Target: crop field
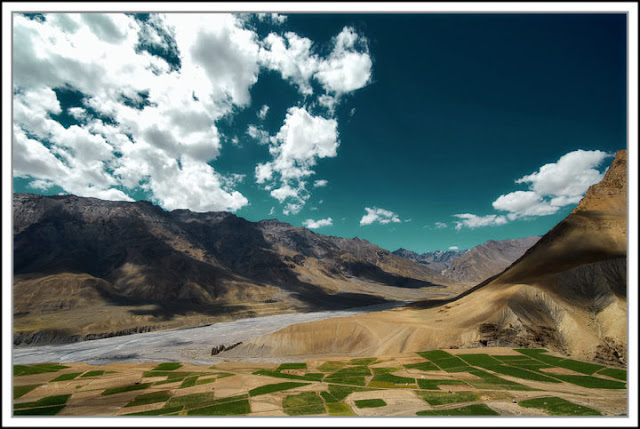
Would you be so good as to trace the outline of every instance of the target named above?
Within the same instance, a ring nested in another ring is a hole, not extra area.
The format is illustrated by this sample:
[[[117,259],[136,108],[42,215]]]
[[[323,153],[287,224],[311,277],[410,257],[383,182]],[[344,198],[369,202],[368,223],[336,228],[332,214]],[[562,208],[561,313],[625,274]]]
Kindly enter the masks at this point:
[[[15,416],[385,416],[542,416],[607,416],[627,415],[627,370],[555,356],[544,349],[484,349],[482,354],[471,350],[433,350],[405,356],[308,359],[304,362],[291,362],[283,364],[230,362],[209,366],[180,362],[163,362],[113,363],[97,367],[86,364],[52,363],[14,366],[13,391],[13,412]]]

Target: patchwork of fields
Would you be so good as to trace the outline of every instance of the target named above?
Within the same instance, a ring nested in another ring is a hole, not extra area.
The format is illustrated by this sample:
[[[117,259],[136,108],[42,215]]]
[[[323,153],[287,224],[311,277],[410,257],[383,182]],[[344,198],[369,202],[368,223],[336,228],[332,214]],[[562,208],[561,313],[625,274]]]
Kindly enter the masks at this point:
[[[172,362],[160,363],[115,363],[97,367],[84,364],[43,364],[14,366],[14,415],[149,416],[205,416],[210,415],[291,416],[442,416],[471,415],[540,416],[576,416],[627,415],[627,371],[555,356],[542,349],[488,349],[422,351],[413,357],[345,358],[309,359],[305,361],[280,364],[224,362],[211,366]]]

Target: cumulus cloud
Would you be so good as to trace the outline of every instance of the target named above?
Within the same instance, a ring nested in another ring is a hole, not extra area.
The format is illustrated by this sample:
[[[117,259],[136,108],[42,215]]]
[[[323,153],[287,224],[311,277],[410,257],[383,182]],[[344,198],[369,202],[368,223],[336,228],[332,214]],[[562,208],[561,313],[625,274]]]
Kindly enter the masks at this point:
[[[303,221],[303,225],[307,228],[311,229],[315,229],[326,226],[331,226],[333,223],[331,216],[330,218],[315,220],[311,219],[307,219]]]
[[[494,215],[478,216],[473,214],[467,213],[462,214],[456,214],[453,216],[461,220],[455,222],[456,224],[455,230],[459,230],[465,227],[473,229],[479,227],[489,226],[496,225],[502,225],[507,223],[508,221],[506,217],[501,215]]]
[[[269,194],[281,203],[287,202],[283,214],[295,214],[300,211],[309,197],[309,193],[306,187],[306,178],[314,173],[313,168],[316,164],[318,159],[336,157],[339,144],[336,120],[311,115],[304,107],[293,107],[288,110],[284,123],[277,134],[270,138],[270,146],[269,150],[274,160],[259,164],[255,169],[256,182],[260,184],[267,183],[273,188]]]
[[[459,247],[457,246],[450,246],[448,249],[448,250],[455,251],[459,250]]]
[[[310,39],[299,36],[292,32],[287,32],[282,36],[272,33],[266,37],[260,50],[260,57],[262,64],[266,67],[279,72],[283,78],[292,81],[303,95],[309,95],[313,94],[312,78],[320,83],[326,93],[319,98],[319,102],[333,112],[338,99],[342,95],[364,87],[370,82],[371,76],[372,61],[368,50],[368,41],[365,37],[360,35],[351,27],[344,27],[340,33],[333,39],[333,49],[327,57],[323,57],[314,52],[313,44]]]
[[[327,186],[328,182],[327,180],[321,179],[319,180],[315,180],[313,184],[314,188],[324,187]]]
[[[115,199],[131,199],[121,189],[143,189],[151,192],[152,198],[165,208],[189,208],[193,210],[235,210],[247,204],[246,198],[228,186],[232,181],[216,172],[209,163],[220,153],[220,137],[215,121],[238,107],[250,104],[249,88],[257,81],[259,48],[255,33],[241,28],[232,15],[218,14],[196,15],[188,14],[150,15],[147,20],[124,14],[55,14],[40,22],[16,15],[14,23],[14,123],[16,174],[51,182],[74,194]],[[78,95],[80,104],[71,106],[66,113],[78,123],[64,127],[51,116],[62,114],[56,93],[62,90]],[[37,166],[36,154],[43,165]]]
[[[400,217],[391,211],[379,208],[371,208],[365,207],[366,214],[360,220],[360,226],[369,225],[375,223],[383,224],[394,223],[401,223]]]
[[[448,225],[446,223],[442,222],[435,222],[435,224],[434,224],[436,229],[440,229],[447,228]]]
[[[563,155],[557,162],[543,165],[538,171],[515,180],[515,184],[527,184],[529,189],[525,191],[521,190],[515,191],[500,196],[491,204],[495,210],[507,213],[503,215],[495,215],[479,216],[472,214],[463,214],[453,215],[463,220],[456,222],[456,230],[465,227],[473,228],[492,225],[499,225],[522,218],[551,215],[557,213],[562,207],[579,203],[590,186],[601,181],[605,173],[598,170],[603,161],[614,155],[605,152],[596,150],[592,151],[576,150]]]
[[[561,207],[578,203],[582,198],[589,187],[602,179],[604,174],[600,172],[597,168],[604,160],[613,155],[600,151],[590,151],[578,150],[563,155],[557,162],[543,165],[538,171],[516,180],[516,184],[529,184],[529,191],[515,191],[501,196],[492,203],[495,210],[506,211],[511,220],[522,217],[533,216],[543,216],[556,213]]]
[[[262,120],[264,120],[266,117],[269,110],[269,106],[267,105],[263,105],[261,109],[257,112],[257,116]]]
[[[275,70],[298,88],[303,95],[313,94],[313,79],[334,97],[362,86],[368,81],[354,74],[366,72],[354,66],[356,57],[364,64],[369,57],[366,39],[347,27],[334,39],[332,51],[326,56],[318,55],[311,40],[289,31],[280,36],[272,32],[262,41],[246,22],[247,14],[188,14],[52,13],[34,21],[16,13],[14,21],[14,169],[17,176],[32,178],[34,189],[43,189],[58,185],[71,194],[131,200],[127,193],[141,188],[164,208],[189,208],[193,210],[236,210],[249,203],[234,187],[239,181],[237,176],[220,174],[213,163],[219,155],[223,141],[238,145],[238,137],[222,136],[215,122],[251,105],[251,89],[263,69]],[[290,108],[278,135],[272,136],[259,126],[250,125],[245,133],[262,143],[269,144],[272,160],[256,166],[256,180],[284,204],[286,213],[298,213],[309,196],[305,185],[318,159],[336,156],[338,144],[337,121],[310,114],[305,107]],[[258,14],[256,19],[275,25],[284,24],[287,16],[276,14]],[[264,104],[257,112],[258,119],[265,120],[270,108]],[[346,82],[336,82],[336,73],[341,73]],[[72,104],[66,94],[73,94],[75,100]]]
[[[261,144],[268,144],[270,140],[270,137],[268,132],[261,128],[252,124],[250,124],[247,129],[246,133],[252,138]]]

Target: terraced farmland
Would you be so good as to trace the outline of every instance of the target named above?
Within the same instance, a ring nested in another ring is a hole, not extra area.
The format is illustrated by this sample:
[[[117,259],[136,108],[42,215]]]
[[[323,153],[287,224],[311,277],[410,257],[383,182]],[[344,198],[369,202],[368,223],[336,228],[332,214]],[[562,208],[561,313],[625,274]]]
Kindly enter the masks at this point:
[[[56,364],[18,365],[14,367],[14,415],[150,416],[177,415],[316,416],[434,416],[457,415],[626,415],[626,370],[554,356],[542,349],[487,349],[475,350],[440,350],[424,351],[412,356],[308,359],[304,362],[289,362],[284,364],[228,362],[207,366],[184,362],[144,363],[115,363],[97,367],[86,364]]]

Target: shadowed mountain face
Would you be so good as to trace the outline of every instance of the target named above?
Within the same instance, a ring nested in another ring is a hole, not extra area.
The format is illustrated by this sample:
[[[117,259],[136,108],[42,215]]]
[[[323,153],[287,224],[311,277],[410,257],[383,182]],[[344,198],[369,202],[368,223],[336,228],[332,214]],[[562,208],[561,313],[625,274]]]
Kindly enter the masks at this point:
[[[253,223],[226,212],[194,213],[184,209],[167,212],[147,202],[117,202],[71,196],[42,196],[16,193],[13,197],[14,239],[14,296],[15,330],[27,341],[35,335],[42,341],[101,334],[130,329],[185,326],[208,322],[207,317],[242,317],[277,312],[340,308],[383,303],[389,301],[422,299],[431,290],[442,292],[450,282],[429,268],[396,256],[364,240],[322,236],[306,229],[271,220]]]
[[[452,280],[462,282],[478,283],[501,272],[524,254],[526,250],[536,243],[541,237],[536,236],[519,239],[496,241],[492,240],[468,250],[454,251],[438,251],[419,254],[401,248],[393,252],[397,255],[425,265],[434,270],[438,271],[444,276]]]
[[[627,332],[627,151],[617,151],[615,159],[601,182],[590,187],[583,199],[570,215],[558,224],[505,270],[453,299],[424,301],[406,308],[346,318],[296,325],[246,343],[228,353],[242,356],[339,355],[382,356],[438,348],[491,346],[542,347],[578,358],[622,365],[626,365]]]

